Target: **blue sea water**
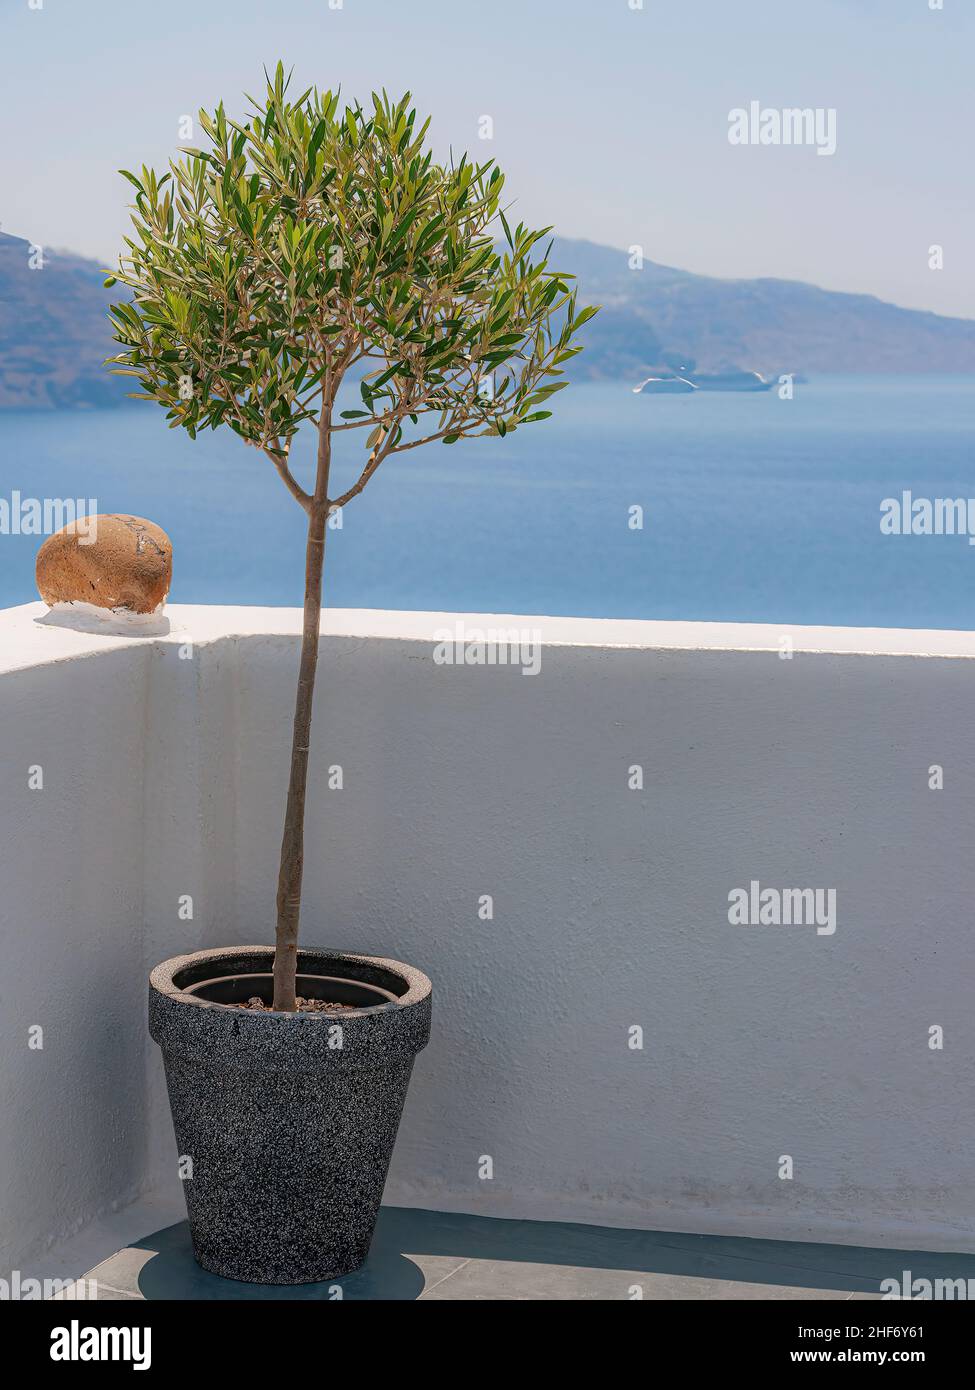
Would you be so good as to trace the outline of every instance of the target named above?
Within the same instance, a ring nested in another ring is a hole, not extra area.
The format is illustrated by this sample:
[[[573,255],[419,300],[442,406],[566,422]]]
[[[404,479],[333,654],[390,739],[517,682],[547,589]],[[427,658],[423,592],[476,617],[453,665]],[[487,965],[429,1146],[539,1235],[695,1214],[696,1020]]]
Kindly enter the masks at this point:
[[[388,460],[328,538],[326,602],[337,606],[766,622],[954,628],[974,627],[975,549],[963,536],[882,536],[880,502],[907,489],[919,498],[974,496],[975,377],[818,378],[797,386],[794,400],[758,395],[638,396],[625,385],[572,385],[556,399],[554,419],[522,428],[512,438],[429,445]],[[162,524],[176,545],[172,601],[297,606],[303,596],[303,516],[264,457],[226,430],[193,441],[166,427],[163,411],[147,403],[113,411],[0,415],[0,497],[93,498],[99,511],[141,514]],[[0,534],[0,608],[34,599],[33,559],[43,537]],[[344,487],[355,478],[360,431],[341,435],[334,475]],[[315,445],[311,435],[298,442],[299,474],[307,481]],[[643,529],[630,529],[630,508],[643,507]]]

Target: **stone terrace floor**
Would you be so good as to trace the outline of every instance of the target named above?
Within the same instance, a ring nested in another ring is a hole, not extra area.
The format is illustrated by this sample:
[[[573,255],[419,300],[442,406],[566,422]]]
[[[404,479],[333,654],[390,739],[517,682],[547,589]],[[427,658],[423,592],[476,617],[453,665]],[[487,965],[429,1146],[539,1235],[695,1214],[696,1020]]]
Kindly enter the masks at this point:
[[[369,1259],[360,1271],[331,1283],[282,1288],[245,1284],[208,1274],[195,1264],[186,1222],[168,1226],[102,1260],[86,1277],[97,1281],[99,1299],[190,1300],[284,1299],[325,1300],[335,1297],[335,1284],[341,1284],[343,1298],[366,1300],[626,1300],[641,1296],[649,1300],[850,1300],[880,1298],[880,1282],[909,1270],[913,1278],[975,1278],[975,1256],[807,1243],[625,1230],[584,1225],[506,1220],[384,1206]]]

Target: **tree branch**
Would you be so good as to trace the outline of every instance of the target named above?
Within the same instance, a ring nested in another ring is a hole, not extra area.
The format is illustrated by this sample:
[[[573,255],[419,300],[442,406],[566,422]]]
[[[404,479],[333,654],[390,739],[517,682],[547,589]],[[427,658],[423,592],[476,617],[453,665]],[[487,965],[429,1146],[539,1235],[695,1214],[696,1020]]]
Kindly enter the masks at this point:
[[[298,483],[290,471],[285,458],[269,449],[262,450],[273,464],[288,489],[307,513],[311,509],[312,498]]]
[[[362,491],[383,460],[391,451],[389,444],[395,432],[391,428],[387,433],[382,445],[378,445],[369,459],[358,480],[349,490],[336,500],[329,502],[329,510],[340,508]]]
[[[402,452],[443,438],[454,433],[459,437],[471,437],[466,434],[466,426],[448,426],[437,433],[397,445],[389,451],[390,454]],[[490,423],[485,420],[477,420],[470,423],[483,424]]]

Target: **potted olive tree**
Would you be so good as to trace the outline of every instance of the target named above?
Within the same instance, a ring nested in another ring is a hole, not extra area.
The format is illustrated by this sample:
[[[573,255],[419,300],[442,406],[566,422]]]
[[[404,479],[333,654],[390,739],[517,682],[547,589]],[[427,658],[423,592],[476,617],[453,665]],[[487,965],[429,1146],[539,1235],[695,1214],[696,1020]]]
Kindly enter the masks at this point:
[[[430,983],[423,974],[397,961],[298,946],[312,708],[319,649],[325,543],[329,516],[356,498],[386,460],[424,444],[505,435],[548,416],[547,401],[565,385],[561,368],[577,351],[575,331],[596,310],[578,309],[565,277],[530,255],[547,231],[511,230],[502,208],[503,177],[493,162],[435,161],[409,100],[374,95],[369,110],[313,88],[293,98],[281,64],[245,120],[200,112],[207,148],[186,150],[165,175],[124,173],[135,188],[132,237],[109,284],[122,283],[133,293],[110,310],[118,353],[111,368],[138,381],[137,398],[158,402],[190,436],[225,424],[266,457],[307,519],[306,584],[291,763],[278,882],[275,944],[196,952],[161,963],[150,978],[150,1031],[162,1048],[188,1206],[197,1260],[214,1273],[258,1282],[295,1283],[334,1277],[357,1267],[367,1254],[413,1062],[430,1035]],[[329,482],[335,437],[364,445],[356,480],[339,495]],[[314,429],[317,446],[313,483],[302,487],[294,449]],[[339,387],[358,381],[358,401],[340,410]]]

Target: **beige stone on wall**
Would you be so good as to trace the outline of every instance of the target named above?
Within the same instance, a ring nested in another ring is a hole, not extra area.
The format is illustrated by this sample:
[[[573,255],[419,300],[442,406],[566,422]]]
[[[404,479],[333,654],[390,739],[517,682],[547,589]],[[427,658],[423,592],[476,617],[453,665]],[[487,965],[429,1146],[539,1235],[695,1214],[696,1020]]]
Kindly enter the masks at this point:
[[[153,613],[165,602],[172,580],[172,543],[164,530],[149,520],[128,515],[110,514],[85,519],[84,525],[70,526],[48,538],[38,551],[35,580],[42,599],[51,606],[63,602],[84,602],[108,610],[124,610],[141,614]]]

